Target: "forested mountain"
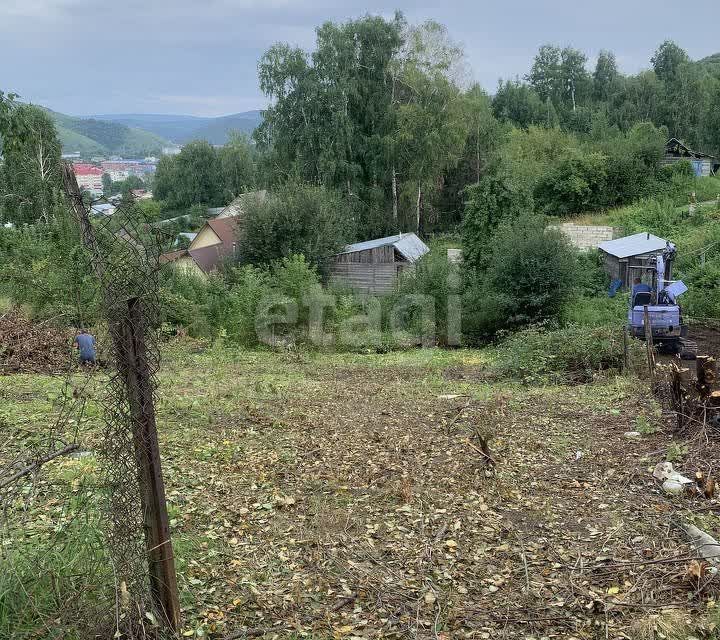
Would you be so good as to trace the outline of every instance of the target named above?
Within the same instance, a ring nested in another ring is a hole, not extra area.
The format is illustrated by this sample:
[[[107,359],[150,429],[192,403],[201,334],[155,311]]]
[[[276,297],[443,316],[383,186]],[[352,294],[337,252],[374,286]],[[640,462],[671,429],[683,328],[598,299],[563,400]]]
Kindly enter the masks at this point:
[[[55,124],[64,152],[79,152],[83,155],[117,155],[131,157],[154,155],[159,155],[163,147],[169,145],[168,141],[155,134],[136,127],[127,126],[123,124],[90,118],[82,118],[70,116],[55,111],[47,110]]]
[[[212,144],[219,145],[228,143],[230,132],[235,131],[247,134],[252,134],[262,120],[261,111],[250,111],[219,117],[204,117],[181,115],[147,114],[104,114],[91,116],[97,120],[118,123],[126,126],[139,128],[153,133],[177,144],[183,144],[192,140],[205,140]]]

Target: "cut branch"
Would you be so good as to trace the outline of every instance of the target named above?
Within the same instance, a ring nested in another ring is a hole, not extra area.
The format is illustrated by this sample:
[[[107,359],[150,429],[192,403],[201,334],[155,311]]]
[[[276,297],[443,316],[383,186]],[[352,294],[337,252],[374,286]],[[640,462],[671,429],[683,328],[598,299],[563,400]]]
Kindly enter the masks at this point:
[[[79,444],[71,444],[59,450],[57,450],[37,460],[32,464],[20,470],[11,476],[3,480],[0,480],[0,489],[1,489],[32,473],[37,470],[46,463],[58,457],[69,454],[79,448]]]

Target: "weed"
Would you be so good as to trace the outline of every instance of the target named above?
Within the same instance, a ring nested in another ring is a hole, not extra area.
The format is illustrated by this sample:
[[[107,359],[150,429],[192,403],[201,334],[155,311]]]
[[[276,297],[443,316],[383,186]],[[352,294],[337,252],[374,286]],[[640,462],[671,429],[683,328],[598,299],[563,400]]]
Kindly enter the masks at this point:
[[[676,462],[682,460],[688,453],[688,449],[687,445],[675,442],[671,442],[668,446],[666,456],[667,461],[672,462]]]
[[[635,430],[644,435],[650,435],[655,433],[659,430],[657,426],[650,423],[647,417],[643,415],[638,415],[635,420]]]

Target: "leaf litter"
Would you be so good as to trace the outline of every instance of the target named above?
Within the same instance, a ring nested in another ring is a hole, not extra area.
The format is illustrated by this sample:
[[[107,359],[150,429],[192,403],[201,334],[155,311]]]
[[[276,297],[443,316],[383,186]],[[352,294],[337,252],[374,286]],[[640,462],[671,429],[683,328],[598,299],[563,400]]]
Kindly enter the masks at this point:
[[[669,611],[704,613],[713,603],[714,581],[686,577],[694,553],[683,533],[671,524],[679,504],[664,495],[650,474],[670,436],[664,428],[632,442],[623,437],[637,416],[657,415],[657,407],[636,380],[616,379],[583,386],[536,389],[447,381],[428,365],[403,367],[283,362],[283,372],[292,379],[248,390],[248,382],[278,369],[261,359],[223,371],[223,380],[234,377],[233,390],[190,384],[209,409],[203,427],[181,427],[186,411],[175,410],[165,445],[174,539],[196,541],[181,573],[182,586],[193,602],[186,610],[190,630],[197,627],[209,635],[333,638],[633,638],[638,624]],[[478,452],[478,437],[487,438],[495,465]]]

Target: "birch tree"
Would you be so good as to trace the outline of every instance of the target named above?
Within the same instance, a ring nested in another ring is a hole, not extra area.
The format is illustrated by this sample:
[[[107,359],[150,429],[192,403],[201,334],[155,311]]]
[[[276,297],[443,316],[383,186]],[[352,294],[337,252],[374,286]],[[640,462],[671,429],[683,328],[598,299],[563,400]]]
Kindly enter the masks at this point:
[[[44,110],[31,105],[6,106],[3,118],[2,145],[3,158],[0,170],[0,195],[5,219],[15,223],[49,223],[54,219],[57,207],[62,205],[60,179],[61,148],[52,120]]]

